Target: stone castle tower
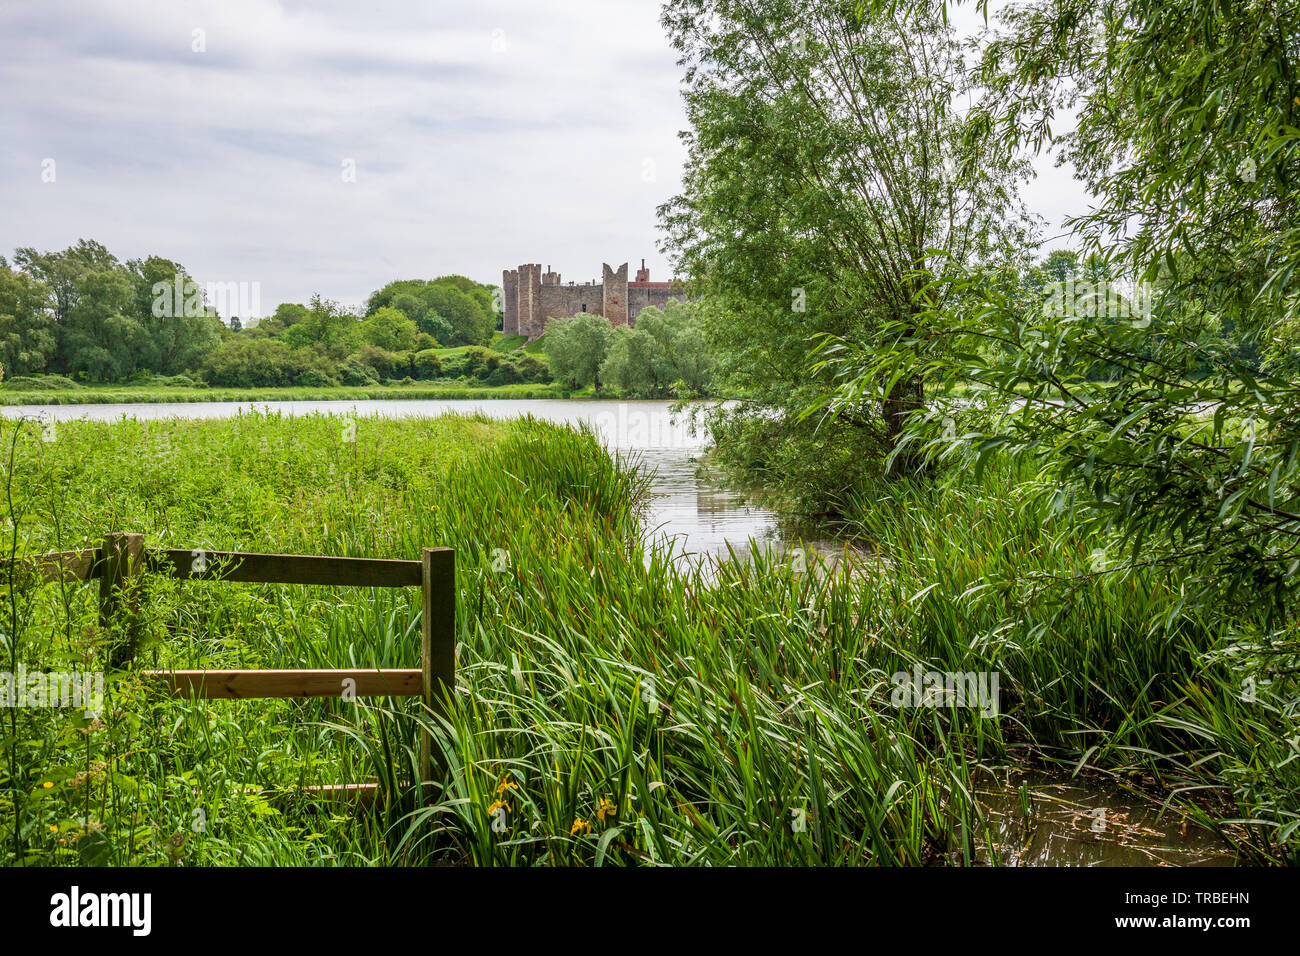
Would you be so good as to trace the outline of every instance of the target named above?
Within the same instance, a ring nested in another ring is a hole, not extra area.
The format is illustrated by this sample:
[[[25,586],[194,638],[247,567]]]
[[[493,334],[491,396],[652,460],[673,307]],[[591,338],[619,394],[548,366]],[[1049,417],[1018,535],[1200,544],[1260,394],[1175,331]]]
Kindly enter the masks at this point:
[[[687,300],[681,282],[650,282],[644,259],[634,281],[628,280],[628,264],[624,263],[617,270],[603,263],[601,282],[574,283],[562,284],[560,274],[552,271],[549,264],[544,274],[539,263],[526,264],[503,272],[503,334],[508,335],[525,335],[531,340],[543,335],[546,319],[565,318],[588,312],[606,317],[613,327],[635,325],[636,316],[646,307],[664,305],[672,299]]]

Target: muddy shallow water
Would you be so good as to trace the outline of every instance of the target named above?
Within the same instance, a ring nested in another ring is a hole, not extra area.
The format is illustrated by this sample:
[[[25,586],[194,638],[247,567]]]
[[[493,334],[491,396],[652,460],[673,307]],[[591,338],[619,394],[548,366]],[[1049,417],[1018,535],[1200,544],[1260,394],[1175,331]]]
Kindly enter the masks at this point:
[[[1149,798],[1106,781],[1011,769],[996,774],[984,774],[977,782],[976,797],[987,813],[987,834],[976,840],[977,860],[1009,866],[1233,866],[1236,859],[1219,838]],[[987,849],[991,841],[996,853]]]

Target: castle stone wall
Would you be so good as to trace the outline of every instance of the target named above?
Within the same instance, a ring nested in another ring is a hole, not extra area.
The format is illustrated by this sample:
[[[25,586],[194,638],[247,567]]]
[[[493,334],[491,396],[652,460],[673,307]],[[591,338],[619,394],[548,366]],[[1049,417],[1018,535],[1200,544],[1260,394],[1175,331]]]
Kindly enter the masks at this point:
[[[503,270],[503,281],[502,285],[503,297],[503,334],[508,336],[519,334],[518,270]]]
[[[503,333],[507,335],[519,334],[534,339],[543,335],[547,318],[567,318],[585,312],[604,316],[613,328],[634,324],[637,316],[646,306],[662,307],[674,299],[687,301],[684,288],[679,282],[650,282],[643,262],[635,282],[628,282],[628,264],[624,263],[616,271],[606,263],[602,267],[602,283],[562,285],[560,274],[549,269],[544,274],[540,263],[521,264],[517,270],[503,270]]]
[[[562,285],[556,286],[544,285],[541,290],[540,307],[543,330],[547,319],[556,317],[566,318],[585,312],[601,315],[603,305],[603,285]]]
[[[607,264],[602,265],[603,298],[602,315],[609,320],[611,327],[616,328],[628,325],[628,263],[624,263],[616,271]]]
[[[687,301],[684,287],[676,283],[638,283],[634,282],[629,284],[628,297],[629,314],[631,318],[631,324],[635,325],[637,316],[647,307],[663,308],[672,300]]]

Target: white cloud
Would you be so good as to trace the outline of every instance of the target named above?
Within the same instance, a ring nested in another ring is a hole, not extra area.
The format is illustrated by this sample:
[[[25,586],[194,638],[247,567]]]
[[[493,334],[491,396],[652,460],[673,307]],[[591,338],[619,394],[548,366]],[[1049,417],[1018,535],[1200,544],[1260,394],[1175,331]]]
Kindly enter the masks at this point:
[[[0,247],[64,248],[80,237],[96,238],[123,257],[159,254],[181,261],[201,281],[259,281],[264,309],[320,293],[354,304],[389,279],[457,272],[497,282],[502,268],[539,260],[577,281],[599,276],[600,263],[647,260],[654,278],[666,278],[669,266],[657,250],[656,207],[679,189],[683,151],[676,132],[685,125],[676,59],[659,26],[657,0],[564,0],[542,4],[389,2],[327,5],[235,0],[180,5],[156,0],[114,6],[85,0],[58,5],[6,2],[0,14]],[[41,161],[57,162],[56,183],[41,183]],[[345,159],[356,161],[356,183],[345,183],[340,173]],[[1063,196],[1058,182],[1040,193],[1048,207]],[[193,53],[194,30],[202,30],[206,52]]]

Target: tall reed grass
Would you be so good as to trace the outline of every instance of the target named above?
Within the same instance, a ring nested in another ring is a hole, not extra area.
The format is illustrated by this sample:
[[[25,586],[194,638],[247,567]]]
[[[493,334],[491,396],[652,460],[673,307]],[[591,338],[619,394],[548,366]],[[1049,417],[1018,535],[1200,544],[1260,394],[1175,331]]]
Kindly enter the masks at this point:
[[[8,551],[22,554],[82,546],[110,530],[143,531],[150,546],[415,558],[426,545],[457,548],[458,682],[447,721],[437,722],[413,701],[178,701],[161,699],[129,671],[113,675],[106,713],[96,721],[58,710],[8,711],[0,760],[0,842],[8,863],[225,864],[919,864],[999,859],[971,781],[980,766],[1049,758],[1188,789],[1180,812],[1261,818],[1243,851],[1276,861],[1289,854],[1285,820],[1297,809],[1281,740],[1282,706],[1245,707],[1229,700],[1241,667],[1221,629],[1176,616],[1177,584],[1151,575],[1087,575],[1088,545],[1040,518],[1022,489],[1031,476],[996,472],[977,488],[957,480],[936,491],[891,487],[856,502],[856,529],[873,551],[805,567],[765,551],[708,566],[684,565],[645,541],[638,519],[649,488],[633,462],[610,458],[593,434],[532,421],[460,417],[346,422],[330,416],[250,415],[224,420],[61,424],[52,442],[30,423],[10,433]],[[145,578],[142,662],[157,667],[417,666],[420,607],[413,592],[185,583]],[[10,587],[1,611],[7,664],[54,670],[103,660],[90,586]],[[894,706],[890,676],[918,665],[939,671],[1002,671],[1002,711]],[[449,764],[435,801],[421,804],[415,792],[420,724],[432,727]],[[384,795],[372,813],[318,802],[300,785],[380,780]]]

